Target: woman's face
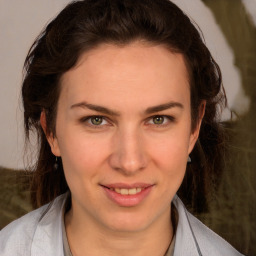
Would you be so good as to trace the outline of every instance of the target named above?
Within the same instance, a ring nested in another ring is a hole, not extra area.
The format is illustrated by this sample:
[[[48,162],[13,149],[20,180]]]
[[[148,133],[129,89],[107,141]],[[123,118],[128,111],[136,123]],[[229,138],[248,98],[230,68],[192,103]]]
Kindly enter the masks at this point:
[[[103,45],[82,55],[77,65],[72,69],[64,74],[61,80],[61,91],[58,104],[56,124],[56,138],[48,137],[54,154],[62,158],[65,175],[72,194],[72,208],[74,216],[79,216],[95,224],[112,230],[127,231],[137,231],[146,229],[170,217],[170,203],[181,183],[185,173],[188,156],[193,147],[198,135],[198,128],[191,134],[190,97],[190,92],[187,72],[182,55],[172,53],[163,46],[151,46],[137,42],[125,46]]]

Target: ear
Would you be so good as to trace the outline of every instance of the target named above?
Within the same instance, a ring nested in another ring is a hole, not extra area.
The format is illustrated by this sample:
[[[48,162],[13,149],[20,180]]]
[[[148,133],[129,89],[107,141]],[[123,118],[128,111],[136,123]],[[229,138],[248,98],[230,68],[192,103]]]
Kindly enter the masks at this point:
[[[57,138],[56,136],[53,136],[53,133],[48,134],[47,129],[46,115],[44,109],[41,113],[40,118],[40,123],[42,128],[44,132],[48,142],[51,148],[52,153],[56,156],[61,156]]]
[[[189,153],[188,151],[189,155],[193,149],[196,142],[199,136],[200,129],[202,121],[203,118],[205,113],[206,102],[207,101],[203,100],[200,105],[199,110],[199,118],[196,126],[193,132],[191,133],[190,137],[189,148]]]

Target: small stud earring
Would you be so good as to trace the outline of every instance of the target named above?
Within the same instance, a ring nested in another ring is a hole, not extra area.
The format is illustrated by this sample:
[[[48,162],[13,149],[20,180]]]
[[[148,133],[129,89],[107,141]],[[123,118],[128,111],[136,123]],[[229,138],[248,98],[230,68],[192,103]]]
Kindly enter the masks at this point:
[[[56,155],[56,159],[54,165],[54,169],[57,170],[58,168],[58,159]]]
[[[188,156],[187,163],[191,163],[192,161],[190,156]]]

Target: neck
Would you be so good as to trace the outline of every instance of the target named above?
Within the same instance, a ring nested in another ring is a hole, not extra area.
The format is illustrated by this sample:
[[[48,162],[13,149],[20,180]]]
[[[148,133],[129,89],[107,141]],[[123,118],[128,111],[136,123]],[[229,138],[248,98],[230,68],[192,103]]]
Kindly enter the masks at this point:
[[[173,229],[170,216],[170,210],[165,212],[161,217],[145,229],[138,231],[127,231],[129,232],[112,230],[99,225],[95,225],[93,220],[89,221],[88,218],[84,223],[83,219],[76,216],[74,210],[72,209],[65,215],[65,225],[70,248],[72,252],[73,256],[100,255],[111,256],[116,255],[129,256],[127,255],[142,256],[146,255],[159,256],[163,256],[168,249],[173,236]]]

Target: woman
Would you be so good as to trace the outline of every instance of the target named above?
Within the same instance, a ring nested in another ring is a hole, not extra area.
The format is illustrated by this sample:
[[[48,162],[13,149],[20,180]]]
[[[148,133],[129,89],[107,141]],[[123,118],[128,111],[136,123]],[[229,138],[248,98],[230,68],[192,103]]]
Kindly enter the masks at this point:
[[[47,26],[34,43],[25,61],[26,73],[22,89],[26,135],[34,131],[38,134],[39,153],[31,184],[31,196],[34,206],[41,207],[9,225],[1,233],[1,255],[124,255],[240,255],[235,249],[207,228],[187,211],[178,196],[196,211],[203,211],[207,206],[207,196],[211,182],[221,172],[222,156],[222,132],[218,119],[218,110],[225,102],[225,96],[221,83],[220,71],[194,26],[183,12],[168,0],[86,0],[71,3]]]

